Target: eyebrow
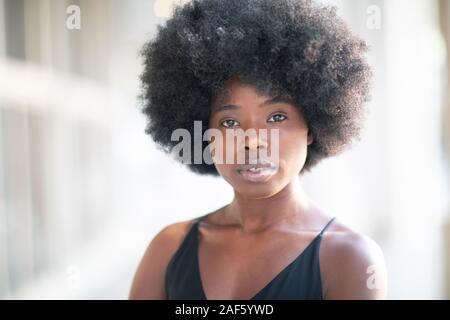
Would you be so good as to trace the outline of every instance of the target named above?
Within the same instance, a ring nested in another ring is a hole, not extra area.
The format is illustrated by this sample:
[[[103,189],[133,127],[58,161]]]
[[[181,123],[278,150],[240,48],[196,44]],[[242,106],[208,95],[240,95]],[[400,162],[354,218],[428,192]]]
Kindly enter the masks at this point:
[[[267,100],[260,104],[259,107],[262,107],[271,105],[279,103],[292,103],[292,101],[286,97],[281,96],[277,96],[275,97]],[[240,107],[242,106],[231,104],[227,104],[218,107],[214,107],[212,111],[215,112],[222,112],[228,110],[234,110],[242,108]]]

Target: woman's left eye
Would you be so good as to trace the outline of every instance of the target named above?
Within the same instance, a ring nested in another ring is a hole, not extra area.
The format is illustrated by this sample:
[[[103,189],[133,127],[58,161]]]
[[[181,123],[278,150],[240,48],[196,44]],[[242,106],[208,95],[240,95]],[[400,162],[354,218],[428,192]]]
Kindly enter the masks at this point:
[[[285,115],[281,114],[276,114],[272,116],[271,116],[268,121],[269,122],[279,122],[285,120],[287,117]],[[271,120],[272,119],[274,120]]]

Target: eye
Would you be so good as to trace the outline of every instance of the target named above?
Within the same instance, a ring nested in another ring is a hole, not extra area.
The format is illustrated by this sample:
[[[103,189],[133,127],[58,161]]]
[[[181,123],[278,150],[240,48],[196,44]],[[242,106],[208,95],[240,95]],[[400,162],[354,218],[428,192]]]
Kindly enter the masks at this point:
[[[281,114],[275,114],[269,118],[268,122],[279,122],[283,121],[288,118],[285,115]],[[274,120],[271,120],[272,119]]]
[[[233,127],[234,122],[235,123],[239,123],[233,119],[227,119],[223,121],[222,120],[221,125],[227,128],[229,128]]]

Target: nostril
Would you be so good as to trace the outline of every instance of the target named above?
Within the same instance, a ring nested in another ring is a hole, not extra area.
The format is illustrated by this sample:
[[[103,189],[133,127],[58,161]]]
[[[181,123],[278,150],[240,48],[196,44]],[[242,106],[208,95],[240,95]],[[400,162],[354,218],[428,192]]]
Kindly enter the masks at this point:
[[[250,147],[249,146],[245,146],[246,151],[247,150],[250,150]],[[255,148],[259,149],[262,148],[262,147],[263,146],[259,145]]]

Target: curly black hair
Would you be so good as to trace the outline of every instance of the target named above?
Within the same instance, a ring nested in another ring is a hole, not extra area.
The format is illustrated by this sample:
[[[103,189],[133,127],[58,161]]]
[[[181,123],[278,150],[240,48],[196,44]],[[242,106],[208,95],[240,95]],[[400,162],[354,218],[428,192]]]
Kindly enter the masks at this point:
[[[290,97],[302,111],[314,141],[308,146],[306,162],[302,170],[308,170],[322,159],[342,152],[359,135],[362,121],[366,113],[365,104],[369,99],[369,91],[372,72],[364,56],[369,47],[365,41],[356,36],[336,13],[336,8],[303,0],[192,0],[184,5],[174,6],[173,14],[163,26],[157,25],[157,35],[145,44],[141,52],[144,62],[144,71],[140,74],[142,110],[148,120],[145,131],[165,152],[170,152],[178,142],[170,140],[174,129],[185,128],[193,134],[195,120],[201,120],[203,133],[208,127],[211,105],[215,97],[223,91],[225,82],[237,74],[242,82],[253,85],[258,92],[272,96],[282,95]],[[202,174],[219,175],[214,164],[194,164],[192,160],[188,165],[192,171]],[[204,141],[203,148],[207,147],[208,141]]]

